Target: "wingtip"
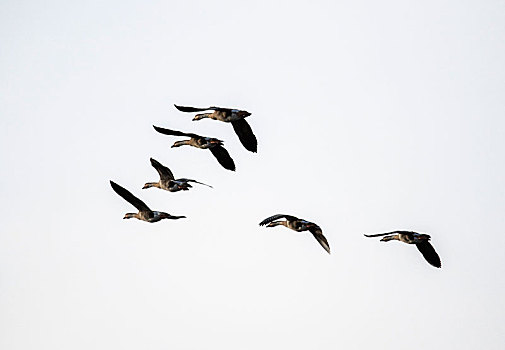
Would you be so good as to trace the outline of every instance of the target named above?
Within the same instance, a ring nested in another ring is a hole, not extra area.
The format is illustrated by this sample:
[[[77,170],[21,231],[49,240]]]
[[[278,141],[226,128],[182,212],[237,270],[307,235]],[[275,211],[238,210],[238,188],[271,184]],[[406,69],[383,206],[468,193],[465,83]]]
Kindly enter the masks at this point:
[[[235,164],[228,165],[226,166],[222,164],[221,164],[223,167],[224,168],[227,170],[232,171],[236,171],[236,167]]]

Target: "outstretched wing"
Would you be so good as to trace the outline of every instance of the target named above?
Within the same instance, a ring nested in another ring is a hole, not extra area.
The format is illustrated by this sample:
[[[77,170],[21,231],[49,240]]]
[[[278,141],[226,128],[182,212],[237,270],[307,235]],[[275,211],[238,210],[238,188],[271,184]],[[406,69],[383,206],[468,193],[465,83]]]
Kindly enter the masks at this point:
[[[293,216],[282,214],[276,214],[265,219],[258,224],[261,226],[263,226],[271,222],[281,218],[284,218],[289,221],[295,221],[299,220],[299,219]]]
[[[201,136],[194,134],[190,133],[186,133],[178,131],[167,129],[159,127],[153,125],[154,129],[158,132],[162,134],[174,136],[186,136],[194,138],[201,138]]]
[[[156,169],[159,174],[161,180],[174,180],[174,176],[170,169],[164,166],[153,158],[150,158],[151,165]]]
[[[112,181],[110,181],[110,183],[114,191],[123,198],[138,209],[140,211],[146,211],[151,212],[150,208],[142,201],[135,196],[130,192],[121,186],[117,184]]]
[[[179,111],[186,112],[199,112],[209,110],[213,109],[211,108],[213,107],[205,108],[199,108],[187,106],[179,106],[174,104],[175,108],[179,110]]]
[[[230,156],[227,150],[223,147],[219,145],[210,148],[210,150],[214,156],[222,166],[226,169],[233,171],[235,171],[235,165],[233,160]]]
[[[174,105],[179,111],[186,112],[199,112],[208,110],[221,111],[231,111],[231,109],[229,108],[225,108],[212,106],[207,108],[201,108],[186,106],[179,106],[174,104]]]
[[[191,179],[184,179],[188,182],[192,182],[207,186],[211,188],[213,188],[213,186],[207,184]]]
[[[435,267],[440,268],[441,266],[441,261],[438,255],[429,241],[425,240],[425,241],[419,243],[415,243],[418,249],[422,254],[428,263]]]
[[[231,123],[242,144],[248,151],[257,153],[257,140],[248,122],[244,119],[238,119],[240,120],[232,121]]]
[[[374,234],[370,235],[364,234],[365,237],[378,237],[387,235],[394,234],[398,233],[398,231],[393,231],[391,232],[386,233]]]
[[[328,242],[324,235],[323,236],[322,229],[318,226],[319,225],[313,224],[309,226],[309,230],[324,249],[330,254],[330,247]]]

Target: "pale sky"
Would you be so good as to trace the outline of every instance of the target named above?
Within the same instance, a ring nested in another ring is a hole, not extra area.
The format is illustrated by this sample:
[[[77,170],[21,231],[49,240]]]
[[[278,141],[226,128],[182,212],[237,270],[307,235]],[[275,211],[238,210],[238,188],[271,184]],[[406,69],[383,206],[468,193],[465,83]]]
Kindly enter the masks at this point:
[[[276,349],[504,349],[505,343],[505,23],[504,1],[137,1],[4,1],[0,3],[0,172],[0,349]],[[201,107],[213,105],[244,109],[252,113],[248,120],[258,140],[258,154],[245,151],[229,124],[208,120],[192,122],[192,115],[175,110],[173,103]],[[187,147],[170,149],[176,138],[155,133],[152,125],[221,138],[237,165],[236,173],[222,169],[209,152]],[[362,235],[399,229],[428,233],[443,263],[440,270],[429,265],[414,246],[366,238]],[[188,217],[177,221],[166,220],[153,224],[121,218],[135,209],[110,189],[109,179],[121,184],[154,209]],[[320,224],[333,252],[327,254],[312,237],[280,227],[258,227],[260,220],[277,213],[291,214]],[[143,183],[159,179],[148,161],[151,156],[170,168],[177,177],[190,177],[215,187],[196,186],[189,192],[170,193],[156,189],[142,190]]]

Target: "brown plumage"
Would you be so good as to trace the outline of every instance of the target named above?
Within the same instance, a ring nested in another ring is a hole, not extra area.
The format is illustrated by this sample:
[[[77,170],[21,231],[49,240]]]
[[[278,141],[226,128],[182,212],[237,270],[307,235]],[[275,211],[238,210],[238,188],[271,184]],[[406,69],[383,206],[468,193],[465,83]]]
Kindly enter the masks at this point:
[[[374,237],[385,236],[380,240],[383,241],[397,240],[409,244],[415,244],[418,249],[421,253],[427,262],[433,266],[439,268],[441,267],[441,261],[438,255],[433,247],[430,242],[431,236],[411,231],[394,231],[392,232],[384,233],[368,235],[365,234],[366,237]]]
[[[212,113],[197,114],[193,119],[194,121],[208,118],[224,122],[228,122],[232,124],[234,130],[243,146],[248,150],[252,152],[257,152],[257,140],[250,126],[245,119],[252,114],[243,110],[227,108],[217,107],[200,108],[183,106],[174,105],[179,111],[186,112],[199,112],[212,110]]]
[[[129,213],[125,214],[124,219],[136,218],[137,219],[153,223],[159,221],[163,219],[176,219],[185,218],[185,216],[173,216],[165,212],[153,211],[142,201],[135,196],[130,192],[121,186],[117,184],[112,181],[110,181],[111,186],[116,193],[131,204],[138,209],[139,213]]]
[[[233,160],[230,156],[228,152],[223,146],[223,141],[215,138],[205,137],[196,134],[190,133],[186,133],[178,131],[167,129],[159,127],[153,125],[154,129],[158,132],[162,134],[174,136],[186,136],[191,138],[189,140],[177,141],[172,145],[172,148],[187,145],[202,149],[209,149],[217,160],[224,168],[228,170],[235,171],[235,165]]]
[[[330,247],[328,242],[324,235],[323,236],[322,230],[317,224],[289,215],[280,214],[276,214],[265,219],[258,224],[261,226],[267,225],[267,227],[273,227],[281,225],[298,232],[307,231],[311,232],[314,237],[325,250],[330,254]],[[282,218],[287,219],[280,221],[274,221]]]
[[[155,187],[172,192],[185,191],[192,187],[190,182],[201,184],[212,188],[212,186],[208,185],[192,179],[183,178],[175,179],[175,178],[171,170],[154,159],[150,158],[151,165],[156,169],[159,174],[160,178],[159,182],[149,182],[144,185],[143,189]]]

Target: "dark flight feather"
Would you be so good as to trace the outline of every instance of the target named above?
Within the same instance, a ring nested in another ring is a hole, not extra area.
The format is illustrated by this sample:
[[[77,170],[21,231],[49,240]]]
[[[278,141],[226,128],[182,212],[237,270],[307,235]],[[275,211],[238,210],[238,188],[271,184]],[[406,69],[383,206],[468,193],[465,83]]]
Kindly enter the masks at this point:
[[[226,149],[220,145],[216,145],[216,146],[210,148],[210,150],[214,156],[222,166],[226,169],[233,171],[236,169],[235,164],[233,160]]]
[[[200,112],[209,110],[220,111],[224,111],[231,112],[231,109],[212,106],[207,108],[200,108],[187,106],[183,106],[175,105],[174,103],[175,108],[183,112]]]
[[[130,192],[121,186],[117,184],[112,181],[110,181],[110,183],[114,191],[123,198],[135,207],[140,211],[144,211],[151,212],[150,208],[142,201],[135,196]]]
[[[384,233],[376,234],[372,234],[370,235],[364,234],[365,237],[377,237],[393,234],[397,233],[397,231],[393,231],[393,232]]]
[[[173,174],[169,168],[164,166],[153,158],[150,158],[151,165],[156,169],[159,174],[161,180],[173,180],[175,179]]]
[[[328,242],[325,236],[323,235],[322,230],[318,225],[313,224],[313,225],[309,227],[309,230],[320,244],[330,255],[330,247]]]
[[[239,119],[231,122],[236,134],[238,135],[239,139],[242,144],[248,151],[256,153],[257,151],[257,140],[248,122],[244,119]]]
[[[208,110],[211,108],[199,108],[187,106],[179,106],[174,104],[175,108],[179,110],[179,111],[186,112],[199,112]]]
[[[293,216],[281,214],[276,214],[265,219],[258,224],[261,226],[263,226],[271,222],[281,218],[284,218],[289,221],[295,221],[299,220],[299,219]]]
[[[162,134],[174,136],[185,136],[193,138],[201,138],[201,136],[194,134],[190,133],[186,133],[178,131],[167,129],[159,127],[153,125],[154,129],[158,132]]]
[[[422,241],[424,242],[416,243],[416,245],[418,249],[422,254],[428,263],[429,263],[433,266],[439,268],[441,267],[441,261],[438,255],[433,247],[430,242],[426,241]]]

